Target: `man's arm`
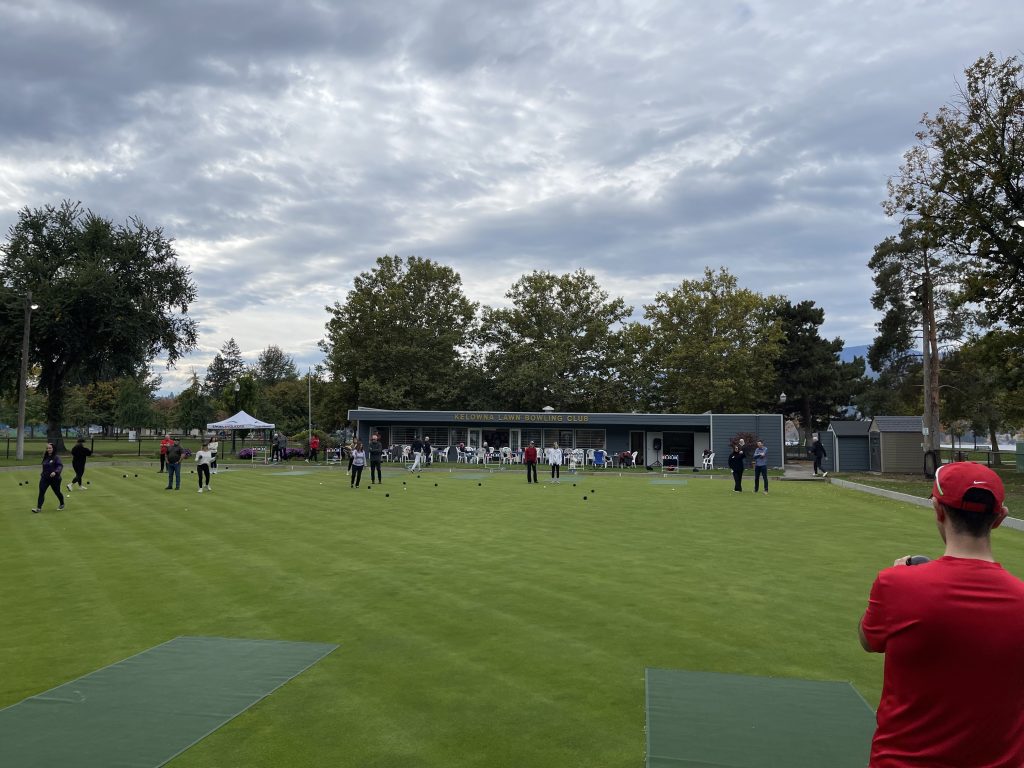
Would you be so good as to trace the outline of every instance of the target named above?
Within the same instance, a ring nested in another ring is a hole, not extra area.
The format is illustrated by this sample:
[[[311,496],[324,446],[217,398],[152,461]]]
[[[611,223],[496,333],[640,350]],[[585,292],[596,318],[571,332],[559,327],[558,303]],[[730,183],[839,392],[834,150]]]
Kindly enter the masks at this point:
[[[863,630],[863,616],[861,620],[858,624],[858,632],[860,644],[865,651],[873,653],[880,652],[872,648]]]

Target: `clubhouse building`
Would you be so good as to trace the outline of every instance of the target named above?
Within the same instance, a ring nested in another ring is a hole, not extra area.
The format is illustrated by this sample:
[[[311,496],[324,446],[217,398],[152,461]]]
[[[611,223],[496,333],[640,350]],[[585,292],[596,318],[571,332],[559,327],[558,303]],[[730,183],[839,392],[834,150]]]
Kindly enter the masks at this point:
[[[435,450],[447,458],[462,443],[471,451],[479,451],[486,444],[490,450],[508,447],[515,454],[532,441],[540,448],[548,448],[556,441],[562,448],[590,450],[602,449],[611,457],[635,453],[638,466],[660,466],[675,463],[681,469],[701,466],[703,452],[708,447],[716,454],[715,467],[725,466],[731,442],[738,433],[752,434],[763,440],[769,452],[769,466],[780,467],[784,462],[784,437],[782,416],[778,414],[672,414],[493,411],[419,411],[385,410],[361,407],[347,412],[359,439],[366,443],[374,432],[379,433],[384,446],[410,445],[414,439],[428,437]]]

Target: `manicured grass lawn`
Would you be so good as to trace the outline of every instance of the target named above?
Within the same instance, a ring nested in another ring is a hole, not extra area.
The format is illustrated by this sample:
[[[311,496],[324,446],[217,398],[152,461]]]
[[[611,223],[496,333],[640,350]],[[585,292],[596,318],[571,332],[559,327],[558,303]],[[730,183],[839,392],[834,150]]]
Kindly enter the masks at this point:
[[[868,473],[842,473],[834,476],[847,480],[925,498],[930,495],[933,483],[920,475],[897,475],[891,474],[883,475]],[[1017,472],[1014,464],[1005,465],[993,468],[1001,477],[1006,491],[1006,504],[1012,516],[1024,519],[1024,473]]]
[[[341,643],[336,652],[170,763],[176,768],[231,766],[488,767],[642,766],[644,738],[643,673],[645,666],[852,681],[874,706],[880,693],[882,658],[861,652],[855,632],[874,574],[901,554],[942,552],[927,510],[819,483],[772,482],[771,495],[733,494],[730,480],[678,477],[674,484],[642,471],[563,480],[561,486],[528,486],[520,468],[503,474],[435,469],[416,477],[390,467],[381,488],[350,490],[344,471],[297,464],[286,468],[234,469],[214,476],[215,493],[198,495],[187,468],[182,491],[163,491],[164,477],[147,468],[89,467],[90,491],[72,493],[63,513],[49,497],[42,514],[32,516],[37,471],[1,472],[0,577],[0,708],[182,634]],[[1013,573],[1024,574],[1024,533],[997,531],[996,554]]]

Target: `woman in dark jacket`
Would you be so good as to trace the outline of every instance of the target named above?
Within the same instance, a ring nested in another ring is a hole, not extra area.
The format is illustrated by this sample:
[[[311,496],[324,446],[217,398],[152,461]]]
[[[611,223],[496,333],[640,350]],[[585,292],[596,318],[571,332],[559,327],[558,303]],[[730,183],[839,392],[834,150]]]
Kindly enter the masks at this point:
[[[63,465],[61,459],[57,454],[52,443],[48,443],[43,457],[37,504],[32,510],[33,514],[40,512],[43,505],[46,490],[51,487],[59,501],[59,510],[64,510],[64,498],[60,488]]]
[[[82,478],[84,474],[87,458],[92,455],[92,450],[84,446],[84,438],[79,438],[75,446],[71,449],[72,461],[72,465],[75,475],[71,482],[67,485],[67,489],[70,493],[76,483],[79,487],[81,491],[86,488],[82,485]]]
[[[742,492],[742,478],[744,469],[745,455],[743,447],[738,444],[733,444],[731,453],[728,458],[728,464],[733,473],[734,481],[734,492]]]

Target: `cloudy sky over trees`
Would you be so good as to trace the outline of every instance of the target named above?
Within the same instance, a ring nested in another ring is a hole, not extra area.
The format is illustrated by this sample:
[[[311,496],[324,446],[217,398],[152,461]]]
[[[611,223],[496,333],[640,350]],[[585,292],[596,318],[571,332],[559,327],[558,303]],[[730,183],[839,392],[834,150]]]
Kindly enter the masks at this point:
[[[301,367],[320,360],[327,305],[344,298],[355,276],[385,254],[428,257],[458,271],[471,300],[497,306],[518,277],[536,268],[561,273],[583,267],[640,314],[656,293],[722,265],[753,290],[815,301],[827,313],[822,335],[865,345],[874,336],[869,260],[874,245],[898,228],[881,211],[886,182],[913,141],[920,117],[953,99],[965,68],[990,50],[1003,57],[1019,53],[1024,6],[992,0],[809,3],[793,0],[742,2],[499,2],[418,0],[348,3],[182,0],[138,3],[121,0],[0,0],[0,81],[6,98],[0,114],[0,228],[5,233],[21,208],[73,199],[119,222],[133,214],[175,238],[179,257],[193,269],[200,296],[190,309],[199,324],[200,348],[170,378],[186,379],[190,365],[202,370],[227,338],[234,337],[249,360],[270,344],[281,345]]]

